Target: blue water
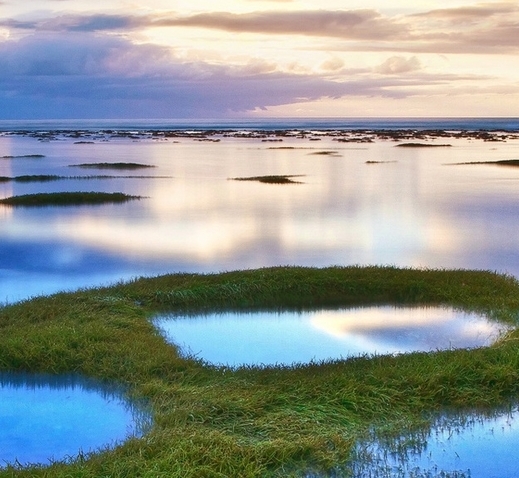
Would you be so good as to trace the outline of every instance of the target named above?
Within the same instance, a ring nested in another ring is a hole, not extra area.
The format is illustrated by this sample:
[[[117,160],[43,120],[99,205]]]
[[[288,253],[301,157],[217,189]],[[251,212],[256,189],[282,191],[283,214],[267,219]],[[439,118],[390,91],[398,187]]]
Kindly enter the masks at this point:
[[[85,454],[115,445],[132,436],[141,436],[145,431],[149,422],[149,416],[143,407],[125,400],[121,390],[114,386],[83,377],[70,375],[58,376],[43,374],[10,373],[0,372],[0,468],[7,464],[49,464],[49,462],[72,459],[81,453]]]
[[[516,478],[519,474],[519,463],[516,451],[519,444],[519,426],[517,405],[513,405],[510,409],[497,411],[489,416],[485,416],[479,413],[471,413],[459,416],[447,414],[439,419],[430,430],[408,436],[404,435],[393,444],[375,440],[372,444],[359,445],[357,451],[360,456],[371,456],[367,461],[361,460],[353,466],[353,477],[412,478]],[[336,476],[344,476],[339,472]]]
[[[341,359],[369,354],[395,354],[416,351],[428,351],[459,348],[470,348],[489,345],[501,336],[506,329],[482,316],[442,307],[387,307],[372,306],[328,310],[280,311],[219,312],[193,316],[167,314],[154,317],[153,322],[169,342],[179,347],[182,353],[215,364],[231,366],[254,365],[289,365],[314,361]]]
[[[7,131],[26,130],[30,131],[53,130],[98,130],[102,129],[133,130],[192,129],[263,129],[267,130],[280,129],[354,129],[393,130],[404,129],[427,130],[431,129],[460,130],[478,130],[519,131],[519,118],[486,118],[481,118],[269,118],[253,119],[249,118],[233,119],[218,119],[196,120],[174,119],[102,119],[80,120],[0,120],[0,131]]]

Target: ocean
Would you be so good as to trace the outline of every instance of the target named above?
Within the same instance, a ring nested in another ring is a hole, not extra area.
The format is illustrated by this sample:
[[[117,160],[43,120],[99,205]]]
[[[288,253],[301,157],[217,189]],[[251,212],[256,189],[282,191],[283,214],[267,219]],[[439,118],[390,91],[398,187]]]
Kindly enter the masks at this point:
[[[208,121],[124,120],[0,121],[0,199],[29,194],[61,192],[120,192],[142,198],[121,204],[31,207],[0,205],[0,303],[9,303],[38,295],[108,284],[137,277],[179,272],[214,272],[282,265],[323,266],[336,265],[393,265],[403,267],[486,269],[519,276],[519,167],[519,118],[402,119],[365,119],[291,119]],[[135,163],[140,169],[114,168],[113,163]]]

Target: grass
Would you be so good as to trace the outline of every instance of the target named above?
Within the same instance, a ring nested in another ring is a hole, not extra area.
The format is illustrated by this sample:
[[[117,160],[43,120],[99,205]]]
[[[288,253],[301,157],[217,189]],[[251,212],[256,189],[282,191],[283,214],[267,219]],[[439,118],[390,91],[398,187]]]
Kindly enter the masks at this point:
[[[108,169],[127,170],[131,170],[147,168],[153,168],[156,166],[151,165],[129,162],[124,162],[108,163],[104,162],[102,163],[85,163],[74,165],[70,165],[70,167],[88,168],[99,169]]]
[[[395,145],[398,147],[416,148],[429,147],[450,147],[453,145],[449,144],[436,144],[420,143],[416,143],[413,142],[409,143],[402,143]]]
[[[262,183],[275,184],[297,184],[301,181],[295,181],[291,178],[297,177],[301,177],[303,175],[267,175],[264,176],[240,177],[230,178],[231,180],[242,181],[257,181]]]
[[[25,183],[23,182],[46,182],[62,180],[87,180],[110,179],[171,179],[171,176],[139,176],[135,175],[125,176],[103,175],[73,176],[45,175],[22,175],[20,176],[10,177],[4,176],[0,176],[0,182],[11,182],[9,181]]]
[[[337,151],[325,150],[327,151],[320,151],[309,153],[310,155],[314,155],[331,156],[337,156],[339,155]]]
[[[46,155],[38,154],[29,154],[25,155],[5,155],[0,158],[3,159],[9,159],[28,158],[37,159],[46,157],[44,156]]]
[[[117,448],[75,458],[45,467],[10,467],[0,470],[0,477],[90,478],[97,477],[250,477],[303,476],[305,470],[320,470],[326,477],[326,472],[347,461],[359,440],[365,439],[373,428],[381,427],[389,434],[398,434],[402,427],[423,427],[423,413],[445,409],[494,408],[519,392],[519,332],[515,330],[497,344],[486,348],[386,356],[370,356],[287,367],[244,367],[236,369],[212,366],[194,358],[185,358],[154,329],[149,318],[159,310],[193,313],[200,310],[251,309],[294,309],[372,304],[441,304],[487,314],[491,319],[516,324],[519,311],[519,282],[513,278],[483,271],[398,269],[391,267],[334,267],[325,269],[281,267],[214,274],[175,274],[152,278],[142,278],[112,286],[36,298],[0,308],[0,370],[61,374],[71,372],[126,384],[132,397],[148,399],[154,416],[154,426],[144,438],[129,440]]]
[[[488,164],[501,166],[518,167],[519,167],[519,159],[512,159],[508,160],[505,160],[487,161],[471,162],[455,163],[455,165],[471,165]]]
[[[142,198],[139,196],[132,196],[118,192],[114,193],[92,192],[57,192],[55,193],[39,193],[22,195],[5,198],[0,200],[0,204],[11,206],[36,207],[41,206],[66,206],[89,205],[93,205],[111,203],[120,203]]]

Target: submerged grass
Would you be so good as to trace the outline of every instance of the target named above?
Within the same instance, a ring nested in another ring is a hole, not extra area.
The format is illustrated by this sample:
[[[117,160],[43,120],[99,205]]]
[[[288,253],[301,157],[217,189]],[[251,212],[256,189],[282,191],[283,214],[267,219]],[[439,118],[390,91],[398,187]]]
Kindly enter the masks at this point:
[[[36,207],[41,206],[66,206],[89,205],[93,205],[111,203],[120,203],[129,201],[135,199],[141,199],[141,196],[133,196],[118,192],[114,193],[92,192],[58,192],[54,193],[39,193],[22,195],[5,198],[0,200],[0,204],[11,206]]]
[[[483,271],[414,270],[389,267],[335,267],[326,269],[283,267],[214,274],[179,274],[137,279],[127,283],[34,299],[0,308],[0,370],[60,373],[74,372],[97,378],[113,380],[127,385],[133,397],[148,399],[155,419],[151,431],[141,439],[132,439],[113,450],[105,450],[45,467],[8,467],[0,471],[0,477],[232,477],[305,476],[305,470],[317,470],[324,475],[347,461],[357,442],[368,435],[373,428],[383,427],[385,432],[398,434],[403,423],[423,427],[423,414],[445,409],[493,408],[519,392],[519,331],[514,331],[492,347],[390,356],[371,356],[286,367],[215,367],[193,358],[185,358],[154,329],[149,319],[157,310],[193,312],[210,309],[291,308],[343,306],[366,304],[403,304],[444,305],[487,314],[491,319],[516,324],[519,311],[519,283],[514,278]]]

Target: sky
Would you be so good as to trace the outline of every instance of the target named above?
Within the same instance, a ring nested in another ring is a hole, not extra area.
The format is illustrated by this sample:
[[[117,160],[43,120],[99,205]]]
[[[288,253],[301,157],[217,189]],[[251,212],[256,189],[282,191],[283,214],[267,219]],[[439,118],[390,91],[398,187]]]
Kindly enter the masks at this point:
[[[519,117],[519,1],[423,0],[319,0],[127,0],[0,0],[0,119],[126,118],[131,119],[196,119],[290,117]]]

